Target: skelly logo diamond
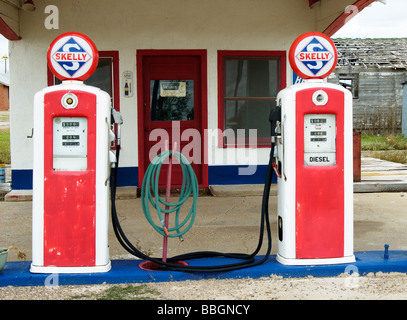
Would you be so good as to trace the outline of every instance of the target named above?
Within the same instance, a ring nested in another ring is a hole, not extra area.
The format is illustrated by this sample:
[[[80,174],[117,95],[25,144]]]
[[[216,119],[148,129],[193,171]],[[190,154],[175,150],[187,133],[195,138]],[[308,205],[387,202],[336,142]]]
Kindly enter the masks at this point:
[[[336,48],[334,42],[326,35],[322,33],[313,31],[302,34],[295,39],[289,50],[289,61],[294,73],[298,76],[305,80],[312,79],[323,79],[328,77],[332,72],[336,66],[338,57]]]
[[[90,60],[92,59],[92,55],[86,51],[83,47],[81,47],[75,39],[72,37],[67,41],[53,54],[52,59],[57,63],[72,77]]]
[[[297,59],[304,64],[304,66],[308,69],[316,76],[325,66],[330,60],[334,58],[334,54],[327,49],[315,36],[296,56]]]
[[[58,36],[58,37],[53,40],[48,49],[47,56],[48,65],[52,73],[58,78],[63,81],[68,80],[84,81],[90,77],[93,74],[97,67],[99,59],[98,51],[95,45],[91,39],[85,35],[77,32],[68,32]]]

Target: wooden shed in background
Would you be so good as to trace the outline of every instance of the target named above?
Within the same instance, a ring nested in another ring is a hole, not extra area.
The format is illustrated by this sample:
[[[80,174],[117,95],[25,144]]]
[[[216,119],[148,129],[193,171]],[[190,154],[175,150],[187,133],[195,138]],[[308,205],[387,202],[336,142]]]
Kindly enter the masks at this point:
[[[338,65],[327,81],[338,83],[352,91],[354,98],[354,121],[354,128],[364,133],[383,134],[401,134],[402,122],[403,96],[403,85],[407,80],[407,39],[400,38],[396,39],[334,39],[338,52]]]

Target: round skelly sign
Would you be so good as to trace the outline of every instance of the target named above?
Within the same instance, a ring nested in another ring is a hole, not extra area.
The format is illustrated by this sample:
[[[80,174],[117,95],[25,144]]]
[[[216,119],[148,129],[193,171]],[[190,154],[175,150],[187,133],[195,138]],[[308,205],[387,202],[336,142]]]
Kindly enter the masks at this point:
[[[298,37],[293,43],[289,52],[289,59],[291,67],[296,74],[304,79],[322,79],[327,77],[332,72],[336,65],[338,57],[335,45],[331,39],[324,34],[317,32],[308,32]]]
[[[60,35],[52,42],[48,50],[47,56],[48,66],[54,75],[61,80],[78,80],[83,81],[89,78],[93,73],[95,71],[98,64],[99,57],[97,48],[90,38],[80,33],[74,32],[69,32]]]

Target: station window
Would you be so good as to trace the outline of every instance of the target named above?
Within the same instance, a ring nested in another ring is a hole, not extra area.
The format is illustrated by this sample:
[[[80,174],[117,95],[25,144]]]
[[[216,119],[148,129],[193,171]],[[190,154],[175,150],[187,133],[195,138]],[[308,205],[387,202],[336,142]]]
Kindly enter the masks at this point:
[[[270,146],[270,124],[268,119],[270,112],[276,105],[277,94],[286,84],[285,71],[286,52],[282,51],[218,51],[218,102],[219,128],[222,132],[222,136],[219,140],[222,147],[235,146],[253,147]]]

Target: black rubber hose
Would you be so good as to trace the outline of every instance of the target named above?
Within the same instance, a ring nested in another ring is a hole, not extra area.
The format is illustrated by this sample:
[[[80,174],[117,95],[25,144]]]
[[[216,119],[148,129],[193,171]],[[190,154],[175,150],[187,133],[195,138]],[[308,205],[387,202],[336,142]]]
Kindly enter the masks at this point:
[[[116,236],[120,244],[131,254],[141,259],[150,261],[156,264],[165,270],[205,273],[208,272],[222,272],[236,270],[256,266],[262,264],[269,258],[272,245],[272,241],[269,217],[269,203],[270,189],[272,181],[273,171],[272,164],[274,152],[274,144],[272,144],[263,193],[261,213],[260,231],[258,244],[256,249],[252,254],[232,253],[224,253],[213,251],[202,251],[178,255],[167,259],[168,262],[163,262],[161,259],[148,256],[143,253],[134,246],[125,235],[118,219],[115,200],[116,198],[117,176],[117,171],[120,154],[120,145],[117,145],[116,154],[117,161],[115,166],[111,171],[111,211],[113,228]],[[222,265],[208,266],[199,266],[181,265],[171,262],[183,260],[199,259],[210,257],[221,257],[246,260],[240,262]],[[267,252],[264,257],[256,262],[255,258],[261,249],[263,243],[264,229],[265,225],[267,230],[268,244]]]

